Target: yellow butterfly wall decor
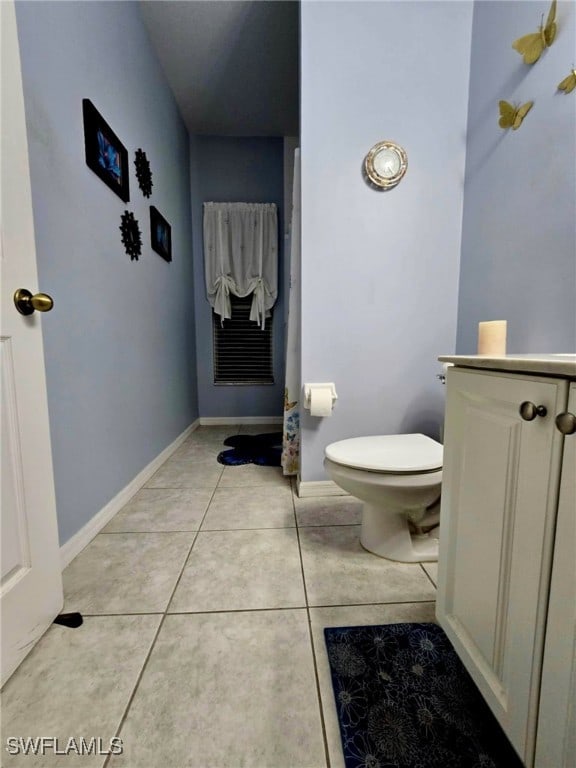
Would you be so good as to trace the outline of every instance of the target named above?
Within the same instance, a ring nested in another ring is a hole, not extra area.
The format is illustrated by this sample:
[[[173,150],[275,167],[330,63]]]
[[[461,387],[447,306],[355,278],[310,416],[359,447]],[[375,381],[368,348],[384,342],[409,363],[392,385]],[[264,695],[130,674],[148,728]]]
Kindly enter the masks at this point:
[[[499,103],[500,115],[499,124],[501,128],[506,129],[511,128],[516,131],[520,126],[524,118],[532,107],[534,102],[530,101],[517,108],[506,101],[502,100]]]
[[[545,48],[551,46],[554,41],[557,30],[557,26],[555,20],[557,0],[552,0],[552,2],[546,23],[545,25],[541,24],[538,32],[532,33],[524,36],[516,40],[511,46],[523,56],[524,63],[529,64],[535,63],[540,57]]]
[[[563,91],[567,94],[573,91],[576,87],[576,69],[573,69],[571,73],[558,84],[557,88]]]

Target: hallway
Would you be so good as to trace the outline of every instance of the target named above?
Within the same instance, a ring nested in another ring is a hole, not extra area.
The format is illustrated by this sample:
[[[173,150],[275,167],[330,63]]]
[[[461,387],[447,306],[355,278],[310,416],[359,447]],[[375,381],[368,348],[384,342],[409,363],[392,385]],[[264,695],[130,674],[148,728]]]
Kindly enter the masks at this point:
[[[349,497],[298,498],[292,485],[279,468],[254,466],[224,467],[215,460],[230,434],[279,431],[279,425],[199,427],[64,572],[65,611],[82,611],[85,624],[76,630],[53,625],[7,684],[2,694],[3,766],[129,766],[133,768],[311,768],[342,766],[340,740],[323,637],[323,627],[434,620],[435,566],[395,564],[364,552],[358,542],[360,503]],[[100,738],[104,753],[116,734],[123,742],[123,755],[57,755],[49,748],[44,757],[7,754],[6,738],[57,737],[60,751],[70,740]]]

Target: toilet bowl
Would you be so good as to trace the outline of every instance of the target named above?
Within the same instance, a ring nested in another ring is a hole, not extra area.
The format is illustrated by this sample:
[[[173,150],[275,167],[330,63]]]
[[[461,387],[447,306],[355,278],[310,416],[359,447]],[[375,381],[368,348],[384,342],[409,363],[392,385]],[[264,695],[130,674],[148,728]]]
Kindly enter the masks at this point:
[[[422,530],[437,525],[442,476],[443,446],[425,435],[418,434],[353,437],[326,446],[324,465],[328,475],[338,486],[364,502],[360,539],[362,546],[367,550],[382,557],[401,562],[433,562],[438,560],[438,540],[433,533]]]

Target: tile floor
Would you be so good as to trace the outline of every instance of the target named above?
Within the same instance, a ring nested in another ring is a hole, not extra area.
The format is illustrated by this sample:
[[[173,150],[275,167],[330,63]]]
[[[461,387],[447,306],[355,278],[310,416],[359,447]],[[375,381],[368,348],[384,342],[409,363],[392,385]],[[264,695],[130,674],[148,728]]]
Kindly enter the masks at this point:
[[[76,630],[53,625],[2,691],[3,766],[91,766],[151,768],[341,768],[343,762],[323,635],[323,627],[434,620],[435,568],[391,563],[364,552],[358,541],[360,503],[349,497],[298,498],[280,469],[254,466],[224,467],[215,460],[225,437],[235,433],[277,431],[279,426],[259,427],[201,427],[195,431],[64,572],[65,611],[82,611],[85,624]],[[55,736],[65,745],[70,737],[101,737],[105,749],[114,735],[123,740],[122,756],[9,756],[4,748],[8,737]]]

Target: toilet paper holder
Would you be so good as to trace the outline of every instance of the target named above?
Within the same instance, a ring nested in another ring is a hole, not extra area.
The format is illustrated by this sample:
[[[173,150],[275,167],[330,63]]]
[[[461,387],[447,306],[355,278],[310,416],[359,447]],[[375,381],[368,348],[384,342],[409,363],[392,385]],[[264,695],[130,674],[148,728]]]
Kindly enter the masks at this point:
[[[304,408],[310,410],[311,406],[311,396],[313,389],[318,388],[324,389],[329,387],[331,390],[332,404],[333,406],[338,398],[338,396],[336,392],[334,383],[304,383]]]

